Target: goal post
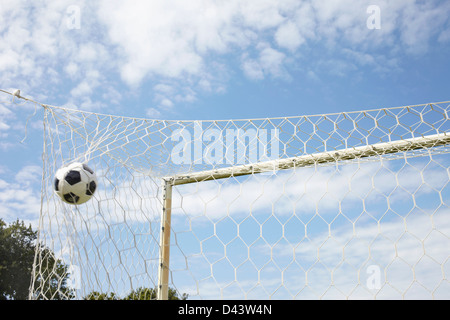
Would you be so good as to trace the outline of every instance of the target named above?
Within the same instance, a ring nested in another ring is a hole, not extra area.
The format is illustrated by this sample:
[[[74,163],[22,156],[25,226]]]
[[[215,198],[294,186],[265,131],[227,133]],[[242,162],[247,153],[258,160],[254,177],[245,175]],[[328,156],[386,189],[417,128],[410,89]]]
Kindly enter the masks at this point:
[[[172,185],[178,185],[233,177],[283,170],[308,166],[315,164],[324,164],[333,162],[351,160],[369,157],[381,156],[395,153],[406,152],[421,149],[431,148],[449,144],[450,142],[450,134],[443,133],[441,134],[431,135],[417,138],[413,138],[352,148],[331,151],[295,157],[231,167],[179,175],[163,178],[166,182],[170,181]]]
[[[161,225],[161,231],[160,250],[158,284],[157,298],[160,300],[167,300],[168,298],[169,283],[170,265],[170,238],[171,222],[172,200],[172,181],[168,180],[164,180],[163,191],[163,203]]]
[[[383,143],[319,153],[289,158],[224,168],[186,174],[176,175],[172,177],[163,177],[163,197],[164,207],[163,205],[160,251],[160,269],[158,299],[167,300],[168,296],[168,282],[170,269],[169,265],[170,257],[169,251],[170,245],[170,229],[172,197],[172,187],[179,185],[194,183],[199,183],[212,180],[226,179],[233,177],[250,175],[281,170],[286,170],[314,165],[365,158],[370,157],[382,156],[395,153],[406,152],[443,146],[450,144],[450,135],[444,133],[415,138],[406,139]]]
[[[174,298],[209,299],[448,299],[450,290],[448,277],[450,250],[450,101],[417,105],[315,115],[252,119],[208,120],[168,120],[126,117],[51,106],[24,98],[23,94],[0,91],[0,103],[7,108],[38,109],[43,115],[42,185],[32,190],[41,195],[37,245],[31,278],[29,299],[123,299],[141,297],[164,300]],[[87,163],[97,176],[97,188],[91,199],[82,205],[71,205],[63,202],[54,192],[54,176],[59,168],[75,161]]]

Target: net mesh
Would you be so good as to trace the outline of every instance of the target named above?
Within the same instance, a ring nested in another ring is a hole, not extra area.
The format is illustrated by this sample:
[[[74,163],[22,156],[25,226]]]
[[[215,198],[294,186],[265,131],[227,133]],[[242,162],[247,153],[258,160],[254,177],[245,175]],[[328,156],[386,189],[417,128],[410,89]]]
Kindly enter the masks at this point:
[[[97,293],[123,298],[139,288],[159,288],[158,275],[161,266],[160,255],[165,183],[172,183],[169,280],[168,285],[179,297],[186,293],[192,299],[298,299],[449,298],[448,263],[450,241],[449,196],[448,111],[450,104],[445,102],[413,106],[321,115],[246,120],[195,121],[140,119],[91,113],[44,105],[44,138],[42,198],[39,232],[40,247],[36,253],[30,297],[34,299],[69,298],[83,299]],[[87,162],[98,176],[98,188],[92,199],[85,204],[76,206],[63,203],[53,191],[53,181],[57,168],[74,161]],[[375,146],[384,143],[393,144],[394,152],[380,152],[374,147],[370,155],[342,156],[360,147]],[[55,264],[49,272],[48,257],[56,257],[68,267],[62,275]],[[315,155],[323,153],[336,154],[335,160],[317,161]],[[418,138],[418,143],[395,150],[396,143]],[[439,138],[428,145],[421,140],[437,134]],[[311,161],[298,166],[297,157],[311,157]],[[256,170],[258,163],[271,164],[265,171]],[[56,290],[45,284],[47,279],[58,282]],[[290,166],[279,167],[282,159],[293,160]],[[233,168],[241,168],[242,175],[233,174]]]

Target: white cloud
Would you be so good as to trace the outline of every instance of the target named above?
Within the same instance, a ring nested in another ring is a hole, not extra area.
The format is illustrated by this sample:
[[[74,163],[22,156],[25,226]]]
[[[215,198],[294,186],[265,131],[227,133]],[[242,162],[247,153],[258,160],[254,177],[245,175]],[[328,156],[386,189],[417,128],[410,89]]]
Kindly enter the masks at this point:
[[[248,78],[256,80],[260,80],[264,78],[264,73],[262,68],[259,62],[252,59],[244,59],[243,63],[242,64],[242,68],[245,74]]]
[[[340,30],[349,41],[366,40],[369,33],[365,27],[367,2],[321,0],[301,3],[294,1],[233,1],[222,3],[197,0],[187,4],[182,1],[155,1],[151,3],[135,1],[126,4],[119,2],[102,2],[97,8],[81,3],[83,21],[82,28],[89,29],[101,22],[105,23],[111,42],[120,49],[124,64],[123,69],[141,66],[148,71],[170,76],[177,76],[183,72],[194,73],[199,71],[203,60],[202,55],[212,51],[223,53],[230,51],[230,44],[247,47],[266,30],[271,30],[282,46],[294,48],[301,39],[300,35],[307,35],[307,39],[314,35],[325,40],[337,37]],[[63,27],[69,2],[36,6],[37,10],[32,12],[26,7],[25,2],[17,2],[17,6],[6,7],[3,15],[12,15],[13,22],[4,36],[5,44],[14,49],[22,49],[28,42],[40,54],[45,53],[52,56],[64,51],[60,44],[71,44],[70,33]],[[393,32],[394,21],[399,20],[401,24],[402,39],[408,44],[426,41],[433,28],[443,24],[448,6],[436,7],[429,5],[419,5],[412,1],[392,4],[383,1],[379,4],[382,9],[383,25],[389,32]],[[96,54],[93,45],[100,45],[92,40],[82,43],[76,51],[82,56],[94,58]],[[351,39],[356,29],[361,31],[362,39]],[[90,21],[86,18],[92,18],[88,10],[98,15],[99,21]],[[411,35],[419,35],[425,38],[415,39]],[[161,67],[160,62],[167,63],[166,68]],[[434,21],[432,26],[424,20]],[[253,38],[247,36],[253,30]],[[38,19],[44,15],[48,19]],[[67,49],[76,49],[73,45]],[[288,41],[291,36],[292,42]]]
[[[71,95],[75,97],[79,97],[84,96],[91,94],[93,89],[91,85],[88,81],[81,81],[75,88],[71,90]]]
[[[326,215],[339,213],[339,209],[347,210],[340,205],[353,203],[361,205],[363,200],[370,214],[369,204],[376,205],[379,200],[385,201],[389,196],[390,208],[395,210],[397,204],[416,198],[416,202],[421,195],[426,195],[432,191],[424,188],[422,178],[414,167],[405,167],[400,174],[391,167],[389,161],[377,164],[371,163],[342,165],[337,171],[335,167],[311,168],[304,168],[294,171],[278,172],[276,176],[254,176],[250,179],[245,179],[240,183],[217,183],[213,181],[197,185],[177,186],[177,192],[173,197],[174,207],[183,207],[183,212],[197,214],[205,213],[213,219],[227,215],[238,215],[250,211],[256,216],[265,209],[270,212],[276,203],[276,215],[292,214],[294,210],[300,218],[305,214],[309,215],[315,212]],[[443,172],[438,169],[428,170],[426,176],[429,183],[437,183]]]
[[[0,122],[0,131],[5,130],[7,130],[11,127],[5,123],[1,121]]]
[[[8,70],[16,66],[18,62],[19,58],[19,57],[18,53],[12,50],[5,49],[7,50],[1,50],[3,51],[0,55],[0,70]]]
[[[156,85],[153,88],[154,91],[164,94],[171,94],[175,91],[174,90],[173,86],[167,84],[161,83]]]
[[[9,184],[5,181],[0,179],[0,189],[4,189],[4,188],[8,187]]]
[[[39,90],[51,95],[57,89],[50,82],[47,88],[42,88],[42,77],[51,73],[53,81],[60,81],[65,74],[74,82],[69,90],[75,99],[87,94],[93,102],[98,88],[119,90],[124,83],[136,89],[148,80],[171,81],[172,92],[164,97],[174,102],[195,100],[199,92],[221,93],[226,91],[227,82],[234,71],[227,64],[227,56],[241,57],[240,69],[250,79],[262,80],[268,77],[287,77],[290,64],[295,63],[297,67],[308,62],[307,71],[318,73],[314,68],[328,63],[346,49],[357,52],[360,59],[340,63],[351,67],[354,61],[357,67],[381,59],[375,52],[383,50],[383,56],[375,71],[387,72],[392,68],[382,65],[395,63],[399,53],[425,53],[432,41],[446,42],[450,5],[442,2],[419,3],[415,0],[394,2],[383,0],[377,3],[381,11],[381,30],[369,30],[366,25],[368,15],[366,11],[371,2],[346,0],[292,1],[253,0],[245,2],[234,0],[224,2],[199,0],[189,1],[137,1],[125,2],[117,1],[103,1],[99,3],[77,2],[81,17],[80,29],[71,30],[66,26],[69,18],[67,9],[74,4],[67,0],[50,3],[45,1],[35,2],[31,7],[27,1],[4,1],[0,14],[1,25],[0,40],[0,69],[2,73],[2,87],[20,85],[23,91]],[[320,42],[326,46],[325,52],[311,52],[309,45]],[[88,77],[89,70],[96,70],[101,77]],[[120,75],[121,81],[104,81],[112,76]],[[345,68],[336,74],[346,75]],[[64,73],[57,75],[62,64]],[[271,43],[264,47],[260,43]]]
[[[262,49],[259,59],[261,65],[266,72],[271,75],[277,77],[282,76],[284,72],[284,66],[285,54],[279,51],[269,47]]]
[[[438,41],[442,43],[449,42],[450,40],[450,27],[449,29],[442,31],[442,32],[439,36],[438,40],[440,40]]]
[[[37,228],[40,210],[40,200],[41,196],[39,188],[42,174],[42,169],[38,166],[30,165],[32,166],[26,166],[17,172],[12,182],[7,182],[0,179],[0,204],[1,208],[0,213],[0,218],[8,222],[14,221],[18,217],[28,223],[32,223],[34,228]]]
[[[401,39],[411,53],[422,53],[427,51],[429,43],[431,37],[436,36],[439,32],[441,28],[448,19],[450,10],[450,6],[448,2],[436,8],[433,3],[429,2],[425,3],[413,3],[409,2],[403,9],[403,17],[401,27]]]
[[[77,64],[73,62],[69,62],[64,68],[64,71],[72,78],[76,77],[78,73],[79,69],[78,65]]]
[[[151,2],[135,1],[131,3],[116,2],[112,3],[109,1],[100,3],[99,15],[102,22],[106,24],[110,40],[123,51],[125,59],[121,61],[121,75],[129,85],[138,85],[148,75],[157,75],[169,77],[178,77],[185,73],[189,75],[199,73],[203,61],[192,44],[194,33],[189,27],[190,15],[196,12],[190,12],[191,4],[183,2],[172,3],[164,2]]]
[[[106,54],[101,52],[104,50],[102,45],[90,43],[86,43],[88,44],[81,44],[76,53],[76,57],[78,61],[83,62],[92,62],[96,63],[103,60],[105,58],[104,55]]]
[[[262,30],[276,27],[285,20],[284,15],[282,11],[283,8],[288,10],[295,6],[295,2],[291,1],[282,1],[260,0],[251,0],[249,1],[241,2],[240,10],[239,14],[242,16],[245,25],[257,30]]]
[[[285,54],[271,47],[265,43],[261,43],[257,46],[259,50],[259,56],[255,59],[250,58],[248,54],[244,54],[242,57],[242,68],[245,75],[251,79],[255,80],[259,80],[263,79],[267,76],[278,78],[287,76],[287,73],[285,69],[284,64],[286,58]]]
[[[290,21],[280,26],[275,34],[275,39],[278,45],[283,48],[286,48],[294,52],[305,40],[302,36],[297,26],[294,22]]]
[[[28,186],[36,182],[41,181],[42,175],[42,168],[39,166],[33,165],[29,165],[24,167],[15,175],[15,180],[24,186]]]
[[[148,108],[146,112],[146,116],[152,119],[156,119],[160,118],[161,114],[161,113],[158,109],[154,108]]]

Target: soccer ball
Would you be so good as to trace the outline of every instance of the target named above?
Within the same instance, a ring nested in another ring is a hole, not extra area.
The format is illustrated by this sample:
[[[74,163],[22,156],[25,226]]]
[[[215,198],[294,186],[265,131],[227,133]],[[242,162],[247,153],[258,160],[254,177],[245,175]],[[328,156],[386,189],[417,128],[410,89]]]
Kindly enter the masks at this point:
[[[56,194],[65,202],[67,203],[76,205],[85,203],[92,197],[97,187],[97,179],[94,171],[85,164],[77,162],[74,162],[58,170],[55,175],[54,186]]]

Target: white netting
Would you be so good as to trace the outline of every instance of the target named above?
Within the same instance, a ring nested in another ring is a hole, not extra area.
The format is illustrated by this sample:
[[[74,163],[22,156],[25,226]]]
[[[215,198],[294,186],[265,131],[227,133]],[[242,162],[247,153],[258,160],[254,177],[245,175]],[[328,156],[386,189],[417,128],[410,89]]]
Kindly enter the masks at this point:
[[[71,268],[70,282],[74,298],[84,298],[94,291],[123,297],[137,288],[159,288],[161,227],[165,225],[163,212],[171,214],[170,235],[170,260],[167,285],[181,295],[186,292],[192,299],[402,298],[450,298],[448,281],[450,244],[449,180],[448,113],[450,104],[446,102],[406,107],[334,114],[266,119],[214,121],[175,121],[140,119],[90,113],[49,106],[44,106],[44,168],[39,241]],[[58,168],[75,160],[87,161],[97,174],[99,184],[93,199],[81,206],[66,205],[53,193],[53,177]],[[31,298],[51,298],[63,293],[47,292],[41,281],[31,288]],[[37,252],[33,279],[46,278],[45,256]],[[171,203],[165,202],[165,184],[171,185]],[[274,169],[259,170],[261,163],[270,164]],[[370,153],[351,153],[370,146]],[[327,152],[326,161],[319,161],[320,156]],[[379,149],[388,143],[389,149]]]

